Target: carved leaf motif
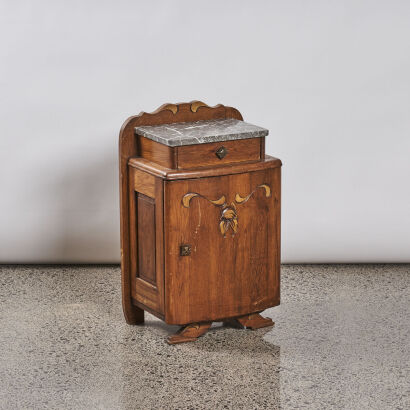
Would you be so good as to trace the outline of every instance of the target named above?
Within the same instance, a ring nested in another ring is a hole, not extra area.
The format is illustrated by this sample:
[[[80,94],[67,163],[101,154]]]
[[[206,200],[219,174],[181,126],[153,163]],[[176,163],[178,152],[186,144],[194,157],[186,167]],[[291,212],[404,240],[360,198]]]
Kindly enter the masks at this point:
[[[195,193],[187,193],[182,199],[183,206],[187,208],[189,208],[190,204],[190,200],[194,197],[199,196],[199,194]]]
[[[238,222],[236,218],[232,220],[231,225],[234,232],[235,233],[237,232],[238,224]]]
[[[222,196],[222,197],[216,200],[209,200],[212,204],[217,205],[223,205],[225,204],[225,200],[226,200],[225,196]]]
[[[267,184],[263,184],[258,186],[259,187],[261,187],[265,189],[265,195],[266,197],[270,197],[271,195],[271,189]]]
[[[235,201],[240,204],[241,203],[245,202],[249,199],[252,194],[247,195],[249,196],[243,197],[242,197],[237,193],[235,196]]]
[[[225,205],[225,196],[220,197],[220,198],[215,200],[211,200],[205,197],[200,194],[196,193],[186,193],[182,199],[183,206],[187,208],[190,206],[190,200],[194,197],[201,197],[205,199],[211,203],[217,206],[221,206]]]
[[[219,225],[220,229],[222,235],[225,235],[227,229],[225,225],[225,221],[221,221]]]
[[[237,216],[236,215],[236,214],[234,210],[228,208],[223,211],[222,216],[226,219],[231,219]]]
[[[266,184],[260,184],[262,185],[258,185],[257,188],[248,195],[246,197],[242,197],[241,195],[237,193],[235,196],[235,201],[240,204],[245,202],[249,200],[252,195],[256,192],[256,189],[260,188],[264,188],[266,197],[270,197],[271,195],[271,188]]]
[[[211,200],[200,194],[196,193],[188,193],[183,196],[182,201],[184,207],[188,208],[190,205],[190,200],[194,197],[201,197],[205,199],[214,205],[222,208],[221,211],[219,227],[221,234],[225,236],[226,233],[231,227],[234,234],[238,231],[238,221],[237,208],[234,202],[228,205],[226,202],[226,199],[224,195],[219,198],[215,200]],[[249,195],[243,197],[238,193],[236,193],[235,198],[236,203],[240,204],[244,203],[249,200],[259,187],[265,189],[265,196],[270,198],[271,194],[271,189],[269,185],[265,184],[261,184],[256,187]]]
[[[221,232],[225,237],[225,233],[230,229],[228,228],[232,228],[233,232],[236,233],[238,224],[237,221],[237,217],[236,208],[234,203],[230,204],[232,205],[226,206],[224,207],[221,212],[220,223],[220,228]]]

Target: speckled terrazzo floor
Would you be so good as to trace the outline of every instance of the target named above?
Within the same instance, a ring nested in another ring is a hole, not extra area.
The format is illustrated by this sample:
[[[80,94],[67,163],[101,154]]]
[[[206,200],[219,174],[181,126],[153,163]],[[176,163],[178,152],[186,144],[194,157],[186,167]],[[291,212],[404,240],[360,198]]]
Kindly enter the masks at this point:
[[[7,409],[257,409],[261,408],[276,409],[410,409],[410,265],[285,265],[282,270],[282,305],[264,312],[276,321],[276,327],[267,330],[247,331],[216,326],[196,343],[170,346],[165,343],[165,337],[176,329],[147,314],[145,326],[127,326],[123,320],[120,299],[120,271],[118,266],[49,266],[0,266],[0,409]]]

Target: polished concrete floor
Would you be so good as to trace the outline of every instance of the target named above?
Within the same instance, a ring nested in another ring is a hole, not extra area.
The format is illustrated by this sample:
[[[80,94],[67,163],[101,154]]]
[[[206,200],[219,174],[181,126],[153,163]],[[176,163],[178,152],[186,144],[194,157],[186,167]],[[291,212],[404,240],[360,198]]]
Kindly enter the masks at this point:
[[[282,305],[264,312],[276,322],[275,328],[254,331],[225,328],[217,324],[203,337],[195,343],[170,346],[165,343],[165,337],[176,329],[147,314],[145,326],[129,326],[123,321],[120,297],[120,267],[30,266],[0,266],[0,409],[253,409],[410,409],[410,265],[287,265],[282,268]]]

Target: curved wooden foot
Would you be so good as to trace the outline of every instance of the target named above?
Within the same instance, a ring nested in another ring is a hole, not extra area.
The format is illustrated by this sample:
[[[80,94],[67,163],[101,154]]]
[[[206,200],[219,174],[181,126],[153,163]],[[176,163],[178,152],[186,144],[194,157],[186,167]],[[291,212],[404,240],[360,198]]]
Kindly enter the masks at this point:
[[[234,318],[233,321],[235,321],[241,325],[242,327],[254,330],[257,329],[272,326],[274,326],[274,322],[269,318],[266,318],[262,317],[259,313],[255,313],[253,314],[247,315],[239,317]]]
[[[127,324],[134,325],[143,324],[144,322],[144,310],[138,307],[133,305],[130,301],[125,301],[123,296],[123,311],[125,319],[127,323]]]
[[[189,324],[181,328],[176,334],[172,335],[167,338],[167,342],[170,344],[174,344],[187,342],[191,342],[195,341],[199,337],[207,332],[213,322],[203,322],[201,323],[195,323]]]

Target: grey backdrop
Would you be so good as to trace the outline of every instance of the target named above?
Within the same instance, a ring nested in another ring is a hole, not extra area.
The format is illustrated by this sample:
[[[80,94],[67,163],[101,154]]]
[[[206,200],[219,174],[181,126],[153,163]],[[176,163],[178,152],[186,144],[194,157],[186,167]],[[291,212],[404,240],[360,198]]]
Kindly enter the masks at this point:
[[[410,2],[402,1],[172,1],[30,1],[0,0],[0,196],[0,262],[119,262],[119,217],[117,171],[117,133],[125,118],[142,110],[151,111],[163,103],[200,99],[211,105],[221,103],[238,107],[247,121],[270,128],[266,152],[283,159],[283,262],[410,262],[410,141],[409,137],[410,123]]]

